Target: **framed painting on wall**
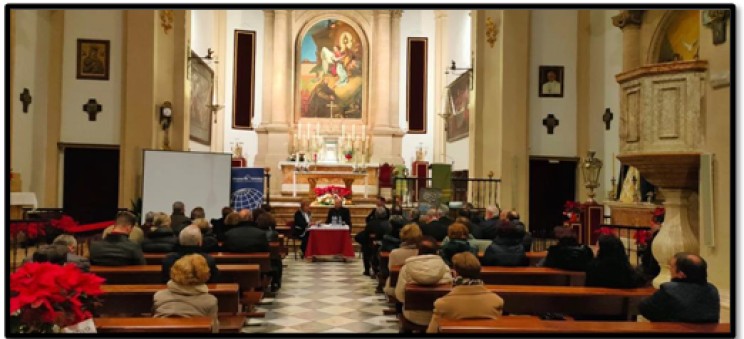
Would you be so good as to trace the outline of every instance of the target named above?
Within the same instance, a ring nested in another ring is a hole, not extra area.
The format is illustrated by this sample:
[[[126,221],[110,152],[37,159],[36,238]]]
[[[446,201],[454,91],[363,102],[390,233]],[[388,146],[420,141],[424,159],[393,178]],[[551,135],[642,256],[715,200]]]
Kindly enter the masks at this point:
[[[363,119],[366,115],[367,67],[367,43],[363,35],[354,25],[336,18],[327,18],[309,24],[301,31],[298,39],[296,73],[296,109],[295,122],[302,118]]]
[[[471,76],[469,70],[461,75],[448,86],[447,90],[448,98],[446,110],[448,116],[447,125],[447,142],[451,142],[465,138],[469,135],[469,107]]]
[[[212,113],[209,106],[212,105],[214,77],[214,72],[193,50],[189,60],[191,77],[190,120],[190,127],[189,136],[191,140],[207,145],[211,145],[211,129],[212,123],[211,119]]]
[[[90,80],[109,80],[110,70],[110,40],[77,39],[76,70],[76,78]]]
[[[539,97],[563,97],[564,77],[564,66],[539,66],[539,86],[538,91]]]

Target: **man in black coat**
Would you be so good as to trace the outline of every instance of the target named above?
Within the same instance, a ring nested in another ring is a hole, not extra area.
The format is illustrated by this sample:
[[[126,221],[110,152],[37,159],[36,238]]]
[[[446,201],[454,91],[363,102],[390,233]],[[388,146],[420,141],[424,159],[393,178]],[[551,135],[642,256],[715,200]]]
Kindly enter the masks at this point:
[[[372,210],[366,218],[364,221],[369,222],[377,218],[376,216],[376,212],[378,208],[383,208],[385,212],[384,220],[389,218],[391,214],[390,210],[386,207],[386,200],[383,196],[379,196],[377,202],[376,200],[376,205],[375,209]]]
[[[496,238],[497,233],[497,229],[501,226],[502,220],[500,220],[500,210],[498,206],[494,205],[491,205],[486,208],[485,217],[486,220],[480,224],[480,231],[481,239],[492,240]]]
[[[266,235],[266,231],[257,227],[256,223],[251,220],[251,214],[250,210],[245,209],[240,211],[241,221],[239,224],[225,232],[225,239],[222,248],[223,251],[248,253],[261,252],[270,252],[269,243]]]
[[[304,200],[300,202],[300,208],[295,212],[294,217],[294,223],[292,231],[292,235],[296,238],[301,239],[301,246],[300,246],[303,258],[306,250],[308,240],[309,236],[307,229],[312,222],[311,215],[310,205],[308,201]]]
[[[703,258],[694,254],[681,252],[676,254],[671,260],[670,269],[672,280],[661,285],[659,290],[651,296],[640,302],[639,309],[640,313],[647,319],[653,322],[677,322],[716,323],[720,320],[720,297],[716,287],[707,282],[707,264]]]
[[[548,267],[576,271],[585,271],[589,263],[595,257],[592,249],[585,245],[578,243],[574,229],[561,226],[554,227],[554,237],[558,239],[558,243],[549,247],[545,258],[537,265]]]
[[[218,219],[211,219],[212,228],[214,233],[218,239],[222,239],[223,235],[226,230],[225,223],[225,219],[229,214],[233,212],[233,209],[229,207],[223,207],[221,211],[222,217]]]
[[[350,231],[352,227],[351,217],[349,209],[342,206],[342,199],[336,199],[335,201],[334,208],[329,209],[328,214],[326,220],[326,224],[331,224],[333,216],[339,217],[342,220],[344,224],[348,226]]]
[[[202,232],[196,225],[192,225],[183,229],[179,236],[179,245],[176,252],[168,253],[163,260],[162,269],[162,280],[165,284],[170,278],[170,269],[177,260],[184,256],[192,254],[200,254],[205,258],[210,270],[210,277],[207,283],[214,283],[218,281],[219,275],[219,271],[216,265],[215,259],[210,255],[202,251]]]
[[[378,206],[375,211],[374,218],[368,221],[364,230],[356,235],[355,239],[361,246],[363,259],[364,269],[363,275],[370,275],[375,278],[376,276],[379,264],[375,249],[371,241],[381,242],[384,235],[391,231],[391,226],[387,219],[388,212],[382,207]],[[369,271],[371,267],[372,273],[370,274]]]
[[[424,236],[430,236],[434,238],[439,242],[443,241],[443,240],[447,235],[447,230],[449,226],[452,222],[450,219],[445,217],[441,211],[439,211],[436,217],[431,218],[431,221],[421,226],[421,231]],[[426,215],[432,215],[429,211]]]
[[[177,237],[181,230],[191,224],[191,219],[185,216],[185,207],[184,203],[180,201],[175,201],[172,206],[171,223],[171,228]]]
[[[116,223],[110,233],[101,240],[92,241],[90,247],[90,260],[92,265],[112,266],[135,265],[146,265],[143,253],[140,246],[129,239],[129,234],[132,230],[136,221],[136,217],[132,214],[128,212],[120,212],[117,216]]]

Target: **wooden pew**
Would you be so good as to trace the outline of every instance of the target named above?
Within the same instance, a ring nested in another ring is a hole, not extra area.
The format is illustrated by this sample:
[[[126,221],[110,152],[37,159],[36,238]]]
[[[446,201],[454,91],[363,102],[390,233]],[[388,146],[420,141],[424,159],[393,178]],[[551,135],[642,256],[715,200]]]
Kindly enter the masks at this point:
[[[151,314],[153,310],[153,297],[155,293],[160,290],[166,289],[166,285],[162,284],[120,285],[111,285],[105,284],[100,287],[104,293],[102,297],[102,304],[99,309],[99,313],[106,316],[116,316],[120,315],[131,316],[141,316],[144,314]],[[240,302],[239,288],[238,284],[208,284],[209,292],[217,298],[218,302],[218,312],[234,313],[240,312]]]
[[[521,318],[506,316],[498,319],[483,319],[461,320],[439,319],[439,332],[451,334],[567,334],[575,333],[588,334],[610,334],[614,333],[623,334],[731,334],[730,324],[705,324],[658,322],[614,322],[592,321],[552,321],[535,318]]]
[[[529,261],[529,265],[528,266],[532,267],[536,267],[539,261],[546,257],[547,255],[547,251],[537,251],[535,252],[531,251],[529,252],[525,252],[526,255]],[[478,259],[482,259],[484,255],[484,252],[479,252],[478,255]]]
[[[133,318],[94,318],[97,333],[212,333],[212,319],[208,317],[176,318],[149,318],[145,317]]]
[[[481,279],[487,284],[517,285],[564,286],[583,286],[585,281],[585,272],[570,271],[545,267],[512,267],[490,266],[483,266],[481,269]],[[401,266],[393,266],[390,272],[391,282],[391,286],[396,286]]]
[[[270,259],[270,252],[248,253],[224,252],[214,252],[209,253],[214,259],[217,264],[255,264],[259,265],[261,272],[271,272]],[[144,256],[148,265],[161,265],[167,253],[145,253]]]
[[[493,285],[485,285],[488,289],[497,294],[504,300],[504,312],[511,314],[532,314],[561,313],[576,317],[595,316],[616,316],[631,320],[638,314],[638,305],[642,299],[653,294],[657,290],[653,288],[621,289],[586,287],[551,286]],[[423,286],[408,283],[406,287],[405,308],[409,310],[433,310],[434,301],[448,293],[451,289],[451,285]]]
[[[98,275],[106,279],[106,284],[162,284],[161,265],[143,265],[121,266],[100,266],[92,265],[89,271]],[[259,265],[252,264],[248,265],[240,264],[221,264],[217,266],[219,270],[219,282],[230,283],[237,283],[240,287],[240,291],[251,291],[262,287]]]

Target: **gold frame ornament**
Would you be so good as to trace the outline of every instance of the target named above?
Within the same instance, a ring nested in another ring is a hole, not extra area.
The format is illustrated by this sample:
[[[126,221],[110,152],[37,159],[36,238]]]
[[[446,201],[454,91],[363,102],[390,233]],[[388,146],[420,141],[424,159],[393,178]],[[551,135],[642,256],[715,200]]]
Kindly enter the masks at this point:
[[[496,24],[492,17],[487,17],[485,22],[486,28],[486,40],[490,45],[491,48],[493,48],[497,40],[497,36],[499,32],[496,26]]]
[[[173,28],[174,16],[173,10],[160,10],[159,17],[160,15],[161,26],[164,30],[164,33],[167,34],[169,30]]]

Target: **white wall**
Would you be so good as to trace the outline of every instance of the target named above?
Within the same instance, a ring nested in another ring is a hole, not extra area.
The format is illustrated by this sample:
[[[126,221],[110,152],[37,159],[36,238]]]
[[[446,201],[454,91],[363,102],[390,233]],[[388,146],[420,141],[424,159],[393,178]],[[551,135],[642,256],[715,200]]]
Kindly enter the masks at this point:
[[[69,143],[114,144],[119,144],[120,140],[121,118],[122,70],[123,12],[119,10],[65,10],[62,85],[62,120],[61,141]],[[76,65],[77,39],[97,39],[110,41],[110,80],[76,80]],[[88,121],[88,115],[82,108],[89,98],[95,98],[102,106],[102,110],[97,116],[97,121]]]
[[[577,20],[578,12],[574,10],[533,10],[531,21],[529,92],[529,105],[530,155],[547,156],[560,156],[571,157],[576,156],[577,142],[577,99],[576,88],[577,34]],[[563,86],[564,98],[539,98],[538,93],[539,84],[538,71],[540,65],[551,65],[564,66],[564,82]],[[554,130],[554,134],[547,134],[546,127],[542,125],[542,121],[551,112],[559,121],[559,125]]]
[[[191,49],[200,56],[205,56],[207,52],[208,48],[217,49],[217,41],[214,41],[215,19],[213,10],[191,10]],[[189,140],[189,150],[193,151],[210,152],[210,145],[206,145],[201,143]],[[208,64],[216,73],[215,64]],[[224,56],[217,54],[218,60],[223,60]],[[225,88],[223,84],[218,85],[221,91]],[[214,132],[211,139],[214,143]],[[221,81],[218,76],[217,81]]]
[[[402,15],[400,23],[400,77],[399,87],[400,91],[399,104],[400,128],[406,131],[408,126],[406,119],[406,105],[407,97],[406,93],[407,73],[407,38],[412,37],[428,37],[427,74],[427,129],[426,134],[407,134],[403,137],[401,153],[407,167],[411,169],[412,163],[416,157],[416,149],[421,145],[426,151],[426,161],[432,162],[434,158],[434,119],[438,119],[435,110],[436,99],[434,95],[435,87],[435,42],[434,34],[435,30],[434,10],[405,10]]]
[[[243,142],[243,151],[249,166],[253,166],[257,150],[257,134],[253,131],[232,129],[233,98],[234,42],[234,33],[236,29],[243,30],[251,30],[256,32],[255,76],[254,111],[253,126],[257,126],[261,123],[262,111],[262,87],[263,71],[264,15],[262,10],[231,10],[227,12],[226,43],[226,50],[224,59],[225,63],[225,75],[224,80],[219,86],[225,89],[225,107],[223,111],[225,124],[224,151],[230,153],[232,144],[238,141]]]
[[[447,47],[444,51],[445,55],[444,59],[446,66],[449,66],[451,61],[454,60],[458,68],[472,67],[471,48],[470,44],[471,38],[471,19],[469,10],[449,10],[447,18]],[[454,162],[453,170],[460,170],[467,169],[469,165],[469,146],[470,138],[467,137],[451,143],[447,142],[446,145],[447,162]],[[450,74],[445,76],[445,86],[457,79],[461,71],[456,74]],[[443,72],[445,70],[435,70]],[[445,90],[444,95],[447,95]]]
[[[622,31],[612,25],[611,17],[617,14],[618,10],[592,10],[590,14],[590,73],[591,85],[589,90],[590,134],[590,148],[598,152],[596,156],[602,160],[604,164],[601,176],[601,183],[597,195],[603,200],[610,189],[610,180],[613,175],[612,167],[614,164],[617,179],[620,162],[613,158],[613,153],[617,155],[619,151],[619,137],[618,133],[620,113],[619,100],[619,86],[614,76],[622,71]],[[610,130],[606,130],[602,118],[605,108],[610,108],[614,116],[610,126]]]

